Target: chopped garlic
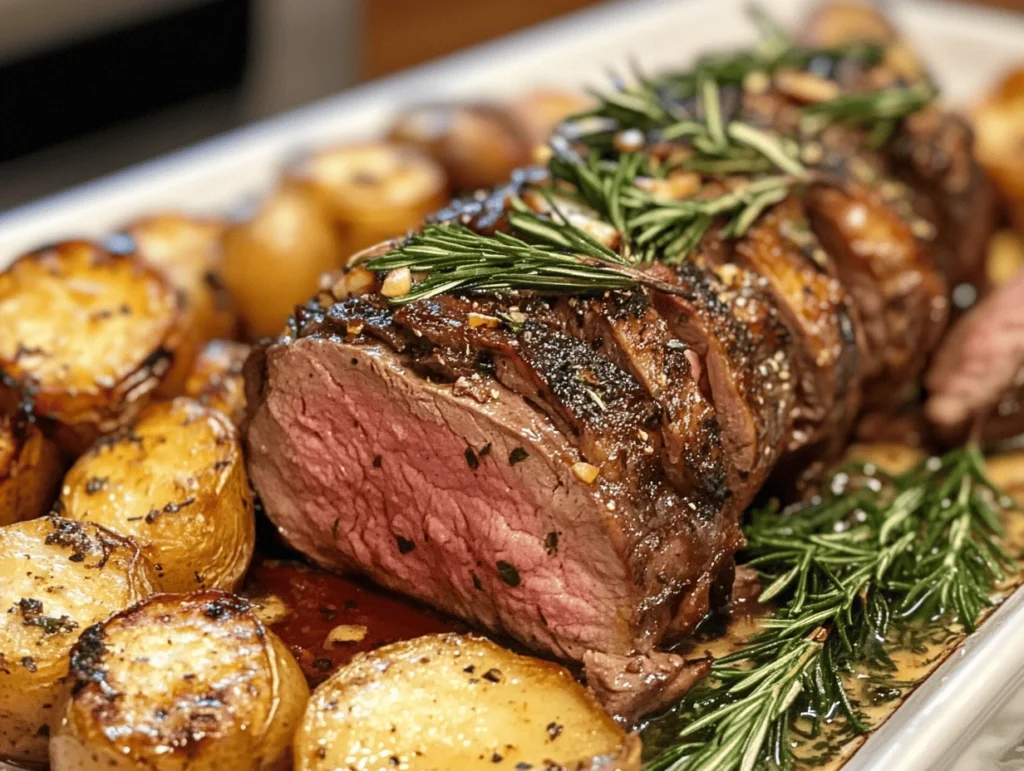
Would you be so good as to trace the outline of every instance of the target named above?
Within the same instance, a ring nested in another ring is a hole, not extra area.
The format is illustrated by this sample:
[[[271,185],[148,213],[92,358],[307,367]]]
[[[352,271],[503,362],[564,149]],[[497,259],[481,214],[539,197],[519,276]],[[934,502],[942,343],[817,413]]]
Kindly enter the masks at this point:
[[[587,484],[592,484],[596,479],[600,472],[599,468],[591,464],[582,461],[572,464],[572,471],[576,477]]]
[[[380,293],[386,297],[392,298],[405,296],[410,292],[412,285],[411,273],[408,267],[393,269],[386,275]]]
[[[325,650],[330,650],[340,644],[361,642],[366,636],[368,632],[367,626],[359,625],[340,625],[331,629],[324,641],[323,646]]]
[[[484,314],[473,312],[468,312],[468,323],[469,327],[474,328],[485,326],[489,328],[497,328],[501,323],[499,318]]]

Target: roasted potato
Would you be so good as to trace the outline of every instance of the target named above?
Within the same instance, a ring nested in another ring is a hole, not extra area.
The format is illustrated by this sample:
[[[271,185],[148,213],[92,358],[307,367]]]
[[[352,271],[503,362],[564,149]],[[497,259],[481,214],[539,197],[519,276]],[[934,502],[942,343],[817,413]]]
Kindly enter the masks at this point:
[[[0,526],[41,516],[47,512],[56,497],[64,468],[63,460],[54,443],[45,436],[39,427],[24,417],[15,417],[0,415]]]
[[[995,89],[973,111],[973,125],[975,132],[975,154],[980,164],[986,169],[1005,201],[1012,220],[1017,230],[1024,235],[1024,65],[1006,74]]]
[[[85,631],[71,653],[70,694],[60,711],[50,749],[51,771],[107,771],[144,768],[153,771],[266,771],[290,769],[290,743],[310,693],[301,671],[284,644],[253,615],[243,600],[222,592],[208,591],[187,595],[158,595]]]
[[[212,339],[235,337],[237,322],[220,277],[222,254],[221,240],[225,225],[217,220],[194,218],[175,213],[166,213],[138,220],[125,228],[125,234],[131,237],[139,256],[162,271],[184,297],[184,339],[176,355],[173,367],[160,391],[165,395],[178,395],[194,359],[205,342]]]
[[[0,276],[0,408],[9,415],[27,403],[38,417],[54,422],[58,444],[69,453],[80,453],[99,435],[129,423],[148,402],[168,372],[182,337],[182,313],[175,290],[158,270],[131,256],[111,253],[89,242],[69,241],[21,257]]]
[[[253,501],[245,470],[238,432],[224,415],[181,396],[173,401],[153,405],[131,426],[98,442],[74,464],[65,477],[59,504],[60,513],[69,519],[95,522],[136,540],[154,565],[163,591],[190,591],[207,588],[233,589],[239,585],[253,555],[255,536]]]
[[[514,654],[482,638],[445,633],[397,643],[358,656],[315,690],[294,741],[296,771],[326,771],[340,768],[374,770],[396,765],[409,771],[424,769],[483,769],[529,767],[639,769],[639,743],[612,720],[591,695],[558,665]],[[603,766],[594,761],[603,756]]]
[[[285,184],[270,195],[250,218],[236,222],[229,227],[224,236],[223,280],[239,312],[247,336],[252,340],[280,333],[296,305],[303,303],[317,291],[320,274],[339,268],[343,261],[343,247],[324,208],[314,195],[294,184]]]
[[[915,447],[894,443],[860,443],[849,446],[845,459],[865,463],[872,463],[885,472],[892,474],[900,474],[910,470],[926,458],[925,453]]]
[[[424,216],[442,207],[449,200],[445,173],[436,162],[417,148],[381,142],[328,148],[311,154],[290,170],[290,177],[324,205],[342,240],[342,250],[346,258],[381,241],[397,236],[421,225]]]
[[[992,286],[996,288],[1005,286],[1024,269],[1024,235],[1020,235],[1010,230],[1001,230],[992,235],[988,245],[986,270],[988,279]]]
[[[242,369],[250,350],[248,345],[226,340],[212,340],[201,351],[185,384],[185,395],[195,399],[204,406],[221,411],[238,427],[241,423],[246,410],[245,387]]]
[[[397,118],[387,135],[390,140],[419,148],[437,161],[447,174],[451,185],[458,191],[492,187],[507,181],[512,171],[530,162],[534,137],[518,123],[507,108],[486,104],[426,104],[407,110]]]
[[[553,90],[537,90],[529,93],[513,102],[510,107],[511,114],[523,128],[533,145],[541,144],[547,140],[559,123],[569,116],[585,111],[593,105],[593,100],[582,93]]]
[[[135,543],[97,525],[47,517],[0,527],[0,735],[0,758],[38,767],[45,764],[52,717],[68,667],[68,651],[85,628],[150,595],[156,586],[156,574]]]

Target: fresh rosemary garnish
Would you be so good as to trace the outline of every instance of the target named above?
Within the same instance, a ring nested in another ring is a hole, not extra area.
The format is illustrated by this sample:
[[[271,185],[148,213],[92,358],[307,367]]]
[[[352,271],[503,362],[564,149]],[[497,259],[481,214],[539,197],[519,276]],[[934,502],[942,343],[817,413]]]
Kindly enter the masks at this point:
[[[736,119],[743,98],[738,85],[752,73],[770,74],[784,67],[810,67],[822,57],[872,64],[881,60],[881,49],[861,44],[833,49],[798,47],[764,16],[757,19],[766,36],[758,48],[732,57],[703,57],[693,70],[650,79],[638,76],[636,85],[605,96],[596,110],[569,121],[551,141],[550,184],[531,189],[548,200],[546,211],[533,211],[518,199],[512,199],[508,218],[513,233],[480,236],[456,225],[434,225],[410,236],[402,247],[366,263],[375,272],[407,267],[415,276],[410,293],[391,300],[400,304],[457,290],[484,293],[522,289],[545,293],[589,294],[639,285],[678,291],[648,277],[642,266],[657,260],[673,266],[687,258],[717,221],[725,238],[741,237],[767,208],[787,197],[797,186],[821,176],[803,166],[800,141]],[[873,140],[885,140],[900,117],[921,107],[935,94],[929,84],[847,94],[804,110],[806,126],[821,128],[838,121],[870,125]],[[613,249],[601,243],[560,210],[559,203],[568,199],[583,204],[617,232]],[[698,173],[698,189],[679,195],[664,192],[674,174]],[[651,150],[657,144],[676,143],[682,151],[675,157]],[[717,187],[713,196],[705,187],[709,177]]]
[[[1001,528],[997,510],[1011,505],[985,478],[980,452],[964,447],[898,476],[886,476],[867,468],[847,469],[832,477],[830,492],[783,514],[772,508],[756,512],[747,530],[746,563],[760,570],[766,587],[760,598],[777,606],[759,633],[740,650],[715,662],[708,682],[691,692],[671,715],[658,720],[662,733],[669,718],[674,726],[669,746],[647,761],[646,771],[681,771],[792,767],[791,731],[800,719],[810,724],[810,735],[818,736],[825,720],[844,721],[854,734],[870,730],[849,694],[842,675],[863,664],[890,663],[885,642],[895,621],[959,623],[967,632],[974,629],[994,589],[1014,564],[997,543]]]
[[[529,215],[517,215],[513,212],[510,216],[517,231],[528,233],[547,244],[530,243],[505,233],[486,236],[455,223],[432,224],[413,234],[399,247],[366,263],[368,270],[380,271],[408,268],[413,274],[423,274],[407,294],[390,300],[396,304],[403,304],[454,291],[489,293],[526,289],[541,293],[587,294],[639,285],[652,287],[670,293],[681,292],[679,288],[651,278],[613,251],[595,241],[579,228]]]
[[[557,167],[557,178],[574,182],[576,199],[595,208],[617,228],[622,240],[619,252],[607,247],[571,221],[550,192],[545,190],[552,211],[548,214],[533,213],[520,199],[511,200],[508,220],[515,235],[500,232],[485,236],[456,223],[432,224],[409,236],[401,246],[364,264],[367,269],[380,272],[406,268],[417,278],[407,295],[392,298],[391,303],[402,304],[450,292],[493,293],[512,290],[585,295],[640,285],[672,294],[683,292],[679,287],[651,278],[641,267],[657,258],[667,264],[676,264],[696,247],[717,216],[728,217],[723,232],[726,237],[742,236],[766,207],[783,199],[800,179],[782,176],[765,177],[741,185],[717,197],[705,199],[663,200],[637,186],[628,161],[608,166],[594,159],[589,162],[563,160]]]

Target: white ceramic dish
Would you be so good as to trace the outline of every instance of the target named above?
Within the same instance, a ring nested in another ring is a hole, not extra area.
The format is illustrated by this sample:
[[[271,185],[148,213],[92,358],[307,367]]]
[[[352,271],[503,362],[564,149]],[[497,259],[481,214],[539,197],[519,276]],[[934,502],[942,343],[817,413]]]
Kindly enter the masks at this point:
[[[217,212],[267,188],[285,159],[306,147],[377,136],[397,107],[430,99],[479,96],[498,98],[539,86],[601,86],[609,72],[623,71],[632,59],[649,72],[684,63],[705,51],[741,46],[753,40],[754,32],[744,16],[744,0],[650,0],[611,3],[375,83],[0,215],[0,266],[23,252],[68,236],[99,236],[138,215],[164,208]],[[846,770],[887,769],[931,771],[948,767],[1024,681],[1024,593],[1018,591],[879,729],[847,765]],[[884,5],[926,57],[951,102],[966,103],[990,85],[999,72],[1014,62],[1024,62],[1024,17],[944,3],[909,0]],[[803,0],[764,0],[763,5],[784,23],[796,20],[808,4]],[[963,768],[992,767],[970,764]]]

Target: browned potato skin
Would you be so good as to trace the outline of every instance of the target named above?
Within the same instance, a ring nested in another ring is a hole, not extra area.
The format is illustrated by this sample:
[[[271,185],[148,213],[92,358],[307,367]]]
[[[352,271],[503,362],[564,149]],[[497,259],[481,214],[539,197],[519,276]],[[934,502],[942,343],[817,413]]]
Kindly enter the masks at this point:
[[[492,187],[507,181],[512,171],[529,163],[534,142],[532,133],[516,120],[507,108],[486,104],[429,104],[412,108],[399,116],[389,131],[388,139],[419,148],[436,160],[445,170],[452,186],[459,191]]]
[[[171,282],[184,296],[184,338],[176,354],[173,366],[160,390],[160,395],[180,395],[182,385],[200,348],[210,339],[235,337],[237,322],[220,277],[223,254],[221,244],[225,224],[216,220],[190,217],[177,213],[163,213],[138,220],[126,227],[124,232],[132,237],[139,257],[163,272]]]
[[[185,395],[194,399],[204,406],[218,410],[228,417],[235,426],[240,426],[245,415],[246,405],[243,366],[250,352],[250,345],[228,340],[211,340],[201,351],[185,384]]]
[[[146,405],[167,374],[182,337],[182,316],[175,290],[159,271],[131,255],[113,254],[85,241],[69,241],[23,256],[0,275],[0,411],[12,414],[28,403],[37,417],[53,423],[57,445],[70,454],[79,454],[101,434],[115,430],[131,421]]]
[[[296,305],[302,304],[316,292],[320,275],[340,267],[343,261],[343,247],[323,206],[318,199],[296,184],[286,183],[272,193],[251,218],[231,225],[224,234],[223,280],[241,316],[246,337],[255,340],[280,333]]]
[[[70,694],[60,711],[50,749],[51,771],[112,771],[143,768],[155,771],[285,771],[290,768],[290,745],[310,692],[299,667],[279,638],[261,624],[242,599],[222,592],[209,591],[186,595],[158,595],[85,631],[72,653]]]
[[[1024,65],[1008,72],[993,90],[973,112],[972,121],[975,132],[975,153],[979,162],[989,174],[1005,201],[1010,218],[1018,232],[1024,235]]]
[[[150,595],[156,586],[156,574],[135,543],[99,526],[50,517],[0,527],[0,647],[0,760],[11,760],[33,767],[43,767],[47,758],[47,741],[55,706],[63,689],[62,680],[68,672],[68,652],[85,628]]]
[[[312,153],[289,171],[289,178],[322,204],[342,240],[342,251],[345,258],[387,239],[404,235],[410,230],[420,227],[425,216],[441,208],[448,202],[447,182],[444,171],[438,163],[418,148],[386,142],[375,142],[328,148]]]
[[[63,459],[55,444],[43,434],[39,427],[25,418],[0,415],[0,526],[41,516],[47,512],[57,495],[64,469]]]
[[[172,401],[152,405],[130,428],[99,441],[72,466],[65,478],[60,501],[61,514],[70,519],[95,522],[136,540],[154,565],[163,591],[190,591],[209,588],[234,590],[241,582],[252,558],[256,538],[252,495],[245,470],[238,431],[223,414],[182,396]]]
[[[483,638],[448,633],[421,637],[360,654],[316,688],[294,742],[295,771],[327,771],[339,768],[368,771],[389,767],[393,756],[406,771],[446,768],[466,770],[516,767],[517,763],[530,763],[535,768],[558,767],[636,771],[640,768],[639,740],[627,734],[565,669],[555,664],[515,654]]]

